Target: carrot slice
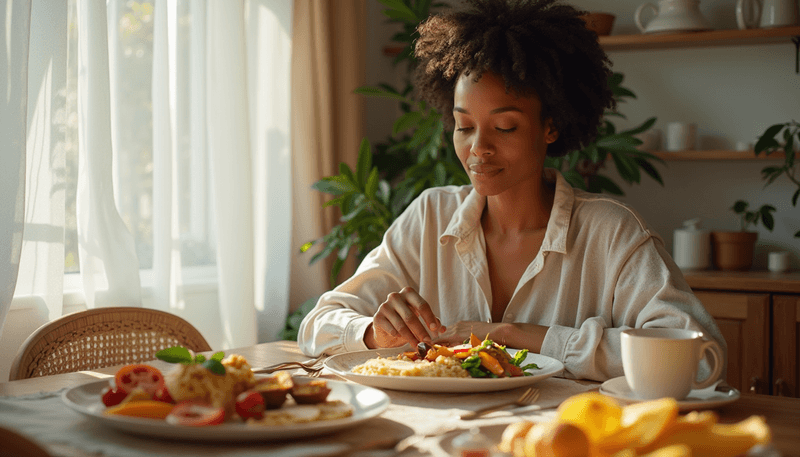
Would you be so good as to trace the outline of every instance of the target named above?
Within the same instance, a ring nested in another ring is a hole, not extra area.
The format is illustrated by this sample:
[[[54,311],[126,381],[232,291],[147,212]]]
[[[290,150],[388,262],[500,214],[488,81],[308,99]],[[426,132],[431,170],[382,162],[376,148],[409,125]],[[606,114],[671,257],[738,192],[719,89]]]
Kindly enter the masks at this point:
[[[122,404],[106,409],[104,414],[109,415],[118,415],[156,419],[165,419],[167,415],[171,412],[174,406],[173,404],[160,401],[150,400],[141,400]]]
[[[481,364],[491,372],[498,376],[503,376],[505,371],[502,366],[497,359],[483,351],[477,353],[481,359]]]

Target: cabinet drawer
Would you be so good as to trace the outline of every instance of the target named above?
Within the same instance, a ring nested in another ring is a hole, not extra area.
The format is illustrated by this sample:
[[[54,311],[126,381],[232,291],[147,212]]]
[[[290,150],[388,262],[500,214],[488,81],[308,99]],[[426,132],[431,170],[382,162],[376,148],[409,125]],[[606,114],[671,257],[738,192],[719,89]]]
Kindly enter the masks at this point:
[[[727,344],[728,362],[726,379],[729,384],[743,392],[766,394],[770,394],[770,323],[769,316],[770,294],[759,294],[716,292],[699,290],[694,293],[715,320]]]

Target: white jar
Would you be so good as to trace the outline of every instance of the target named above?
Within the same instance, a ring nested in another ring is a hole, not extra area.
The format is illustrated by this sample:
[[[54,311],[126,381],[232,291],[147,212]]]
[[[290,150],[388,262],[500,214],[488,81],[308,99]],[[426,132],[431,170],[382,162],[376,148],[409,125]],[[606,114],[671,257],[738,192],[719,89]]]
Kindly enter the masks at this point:
[[[680,269],[689,271],[694,270],[704,270],[709,268],[711,261],[710,232],[700,229],[700,219],[692,219],[683,222],[684,228],[674,230],[673,251],[673,257],[675,262]]]

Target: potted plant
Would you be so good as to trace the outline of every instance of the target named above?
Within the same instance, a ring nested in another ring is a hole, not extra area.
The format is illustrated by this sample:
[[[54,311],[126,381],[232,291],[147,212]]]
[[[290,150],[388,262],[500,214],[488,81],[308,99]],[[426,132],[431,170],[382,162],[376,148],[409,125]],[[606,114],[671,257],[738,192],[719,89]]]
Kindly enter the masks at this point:
[[[323,178],[313,185],[314,189],[334,196],[325,206],[339,206],[342,216],[341,223],[324,236],[304,244],[300,249],[304,253],[317,244],[323,247],[309,259],[311,263],[335,254],[330,280],[333,287],[346,258],[354,250],[359,261],[382,240],[383,234],[395,218],[425,189],[436,186],[469,184],[469,180],[456,155],[449,132],[445,131],[441,115],[421,101],[413,99],[413,87],[410,80],[415,64],[413,49],[417,26],[431,14],[432,8],[448,6],[426,0],[378,0],[387,7],[384,11],[390,22],[402,24],[402,30],[391,38],[404,46],[394,60],[394,64],[407,63],[407,81],[401,90],[383,82],[375,87],[360,87],[355,92],[364,95],[390,98],[399,102],[402,113],[394,123],[391,137],[373,147],[366,138],[362,141],[355,171],[342,162],[338,175]],[[656,118],[651,118],[633,129],[618,131],[609,119],[624,116],[620,112],[608,110],[598,133],[597,140],[580,151],[573,151],[565,157],[548,159],[546,166],[558,168],[571,185],[594,192],[606,192],[620,196],[624,192],[612,179],[601,174],[607,163],[613,163],[624,181],[631,184],[640,182],[643,173],[663,185],[663,181],[653,162],[664,162],[657,157],[636,148],[643,143],[634,136],[651,128]],[[623,75],[615,72],[608,82],[618,103],[636,96],[633,92],[622,86]]]
[[[737,200],[730,209],[740,218],[740,231],[715,231],[711,233],[712,248],[714,264],[717,269],[724,270],[745,271],[751,269],[756,242],[758,238],[758,231],[748,230],[751,226],[755,228],[760,221],[770,232],[774,227],[774,213],[776,209],[773,205],[765,204],[753,211],[749,210],[749,203],[743,200]]]

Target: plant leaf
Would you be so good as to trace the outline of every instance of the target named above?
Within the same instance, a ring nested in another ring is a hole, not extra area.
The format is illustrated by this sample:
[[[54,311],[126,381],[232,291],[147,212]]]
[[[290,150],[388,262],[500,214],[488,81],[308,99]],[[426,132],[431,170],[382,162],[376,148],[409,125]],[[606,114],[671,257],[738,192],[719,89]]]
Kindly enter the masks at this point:
[[[377,167],[374,167],[371,172],[367,180],[365,188],[365,192],[366,196],[370,199],[376,199],[376,192],[378,188],[379,180],[378,170]]]
[[[644,132],[648,130],[653,126],[656,121],[656,117],[652,117],[647,119],[644,123],[637,127],[636,128],[620,132],[620,134],[626,134],[633,135],[638,134]]]
[[[357,190],[347,177],[339,175],[334,175],[336,176],[325,177],[313,184],[312,183],[312,188],[321,192],[339,196],[340,195]]]
[[[369,141],[367,138],[363,138],[359,148],[358,160],[356,172],[357,176],[357,183],[360,189],[364,189],[370,172],[372,167],[372,159],[371,146]]]
[[[732,209],[736,214],[740,214],[744,213],[747,209],[749,205],[746,201],[741,200],[737,200],[734,204],[732,208]]]
[[[389,98],[406,102],[411,102],[404,96],[387,90],[381,87],[363,86],[363,87],[356,88],[354,92],[361,95],[373,96],[380,97]]]
[[[756,155],[765,150],[780,147],[775,137],[780,131],[784,128],[785,124],[777,124],[769,127],[756,142],[754,149]]]
[[[394,122],[392,131],[392,135],[396,136],[400,133],[417,126],[423,117],[422,113],[415,111],[410,111],[412,112],[405,113]]]

